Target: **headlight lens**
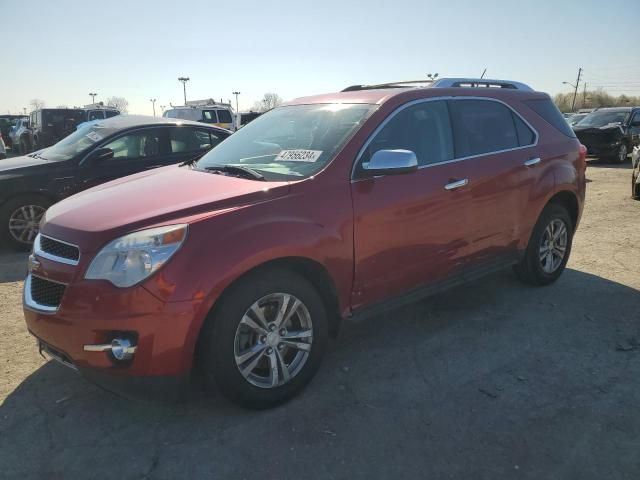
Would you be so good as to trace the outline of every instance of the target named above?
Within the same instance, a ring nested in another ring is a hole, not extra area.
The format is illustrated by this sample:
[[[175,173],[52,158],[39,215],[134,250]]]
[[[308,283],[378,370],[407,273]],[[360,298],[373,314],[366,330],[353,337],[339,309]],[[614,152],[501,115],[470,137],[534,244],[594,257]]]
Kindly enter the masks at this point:
[[[180,247],[187,235],[187,225],[181,224],[149,229],[129,234],[114,240],[105,246],[96,256],[91,263],[85,275],[85,279],[100,279],[107,280],[116,286],[123,288],[132,286],[148,277],[160,268]]]

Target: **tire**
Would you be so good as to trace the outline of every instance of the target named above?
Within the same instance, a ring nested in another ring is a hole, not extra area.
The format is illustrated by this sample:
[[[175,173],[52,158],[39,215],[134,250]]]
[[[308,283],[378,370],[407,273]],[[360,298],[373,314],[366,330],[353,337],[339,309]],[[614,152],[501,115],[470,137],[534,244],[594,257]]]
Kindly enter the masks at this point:
[[[52,203],[44,197],[37,195],[26,195],[24,196],[16,197],[9,200],[0,206],[0,241],[4,244],[20,250],[27,250],[31,248],[38,230],[39,221],[46,210]],[[25,235],[19,235],[21,225],[25,225],[25,229],[30,229]],[[19,220],[25,220],[23,223]]]
[[[523,258],[514,268],[516,275],[525,283],[536,286],[542,286],[550,284],[556,281],[565,269],[570,254],[574,229],[573,223],[566,208],[559,204],[551,203],[544,208],[534,228]],[[556,228],[551,227],[553,232],[558,233],[559,221],[566,229],[566,238],[563,243],[559,238],[552,244],[554,253],[564,248],[564,254],[560,261],[555,266],[557,258],[552,254],[550,265],[548,255],[541,259],[543,245],[544,241],[548,246],[549,229],[553,222]]]
[[[198,363],[208,387],[216,385],[230,401],[246,408],[259,409],[271,408],[288,400],[300,392],[317,372],[326,349],[328,334],[327,314],[321,297],[311,284],[303,277],[290,271],[270,269],[254,273],[242,279],[223,296],[205,325],[199,339],[198,352]],[[283,318],[287,318],[291,308],[296,305],[294,298],[302,303],[283,325],[288,329],[269,329],[277,318],[277,311],[284,302],[284,294],[290,295],[287,312]],[[298,345],[305,343],[309,344],[308,351],[284,345],[281,340],[296,333],[301,335],[292,342]],[[261,323],[255,310],[261,311],[266,321],[266,329],[255,329],[246,322],[246,318],[256,326]],[[271,372],[276,364],[276,376]],[[302,337],[311,333],[311,337]]]
[[[17,152],[21,155],[25,155],[29,153],[29,145],[26,139],[25,138],[21,138],[19,144],[19,152]]]
[[[636,200],[640,200],[640,184],[636,184],[637,176],[635,169],[632,173],[631,192],[631,197]]]
[[[628,152],[626,144],[622,143],[618,149],[614,158],[616,163],[622,164],[626,161]]]

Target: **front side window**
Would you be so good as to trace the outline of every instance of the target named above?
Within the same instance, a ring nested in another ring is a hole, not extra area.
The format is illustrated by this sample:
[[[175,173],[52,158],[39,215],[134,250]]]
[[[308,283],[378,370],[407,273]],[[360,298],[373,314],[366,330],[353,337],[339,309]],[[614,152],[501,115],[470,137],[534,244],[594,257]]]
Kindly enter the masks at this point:
[[[451,127],[447,105],[444,100],[433,101],[423,102],[403,109],[390,119],[388,123],[378,132],[368,145],[361,158],[361,163],[368,162],[373,154],[379,150],[401,149],[415,152],[419,165],[424,165],[436,163],[453,159],[454,154]]]
[[[217,111],[219,122],[220,123],[232,123],[232,118],[231,113],[227,110],[219,110]]]
[[[171,149],[172,153],[185,153],[192,152],[196,153],[208,150],[219,143],[228,136],[217,132],[212,132],[183,126],[171,128],[169,133]]]
[[[494,101],[476,100],[465,100],[450,101],[452,120],[454,132],[456,157],[461,158],[516,148],[519,144],[515,126],[510,109],[502,104]]]
[[[112,149],[114,153],[113,159],[129,159],[127,160],[157,157],[163,153],[162,142],[162,137],[163,129],[157,128],[152,128],[135,131],[122,136],[103,146]]]
[[[206,123],[218,123],[218,118],[215,110],[204,110],[202,113],[202,120]]]
[[[313,104],[278,107],[259,117],[215,147],[193,165],[197,170],[225,166],[238,166],[251,168],[264,176],[266,180],[281,180],[300,179],[311,176],[323,169],[335,156],[377,106],[367,104]]]

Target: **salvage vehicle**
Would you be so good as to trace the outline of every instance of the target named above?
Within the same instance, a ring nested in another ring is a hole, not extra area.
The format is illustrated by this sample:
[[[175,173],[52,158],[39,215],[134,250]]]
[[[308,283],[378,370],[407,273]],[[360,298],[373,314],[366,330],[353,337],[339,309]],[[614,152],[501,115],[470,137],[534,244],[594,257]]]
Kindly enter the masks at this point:
[[[576,135],[582,144],[586,146],[589,156],[594,156],[620,163],[626,161],[628,155],[636,145],[640,145],[640,107],[616,107],[614,108],[601,108],[589,114],[573,126]]]
[[[138,174],[90,189],[52,206],[42,219],[24,286],[24,312],[29,332],[36,337],[40,350],[106,388],[131,396],[180,395],[197,364],[208,386],[217,386],[227,398],[246,407],[267,409],[295,396],[314,376],[325,353],[328,337],[336,335],[343,320],[382,312],[506,267],[513,267],[518,277],[531,285],[549,285],[559,278],[565,267],[584,204],[586,153],[550,97],[518,82],[481,79],[440,79],[423,87],[415,82],[351,87],[341,92],[298,99],[273,109],[248,124],[198,160]]]
[[[205,123],[212,124],[219,127],[233,131],[237,130],[237,121],[230,105],[226,103],[220,103],[216,102],[212,99],[200,100],[188,101],[186,106],[172,106],[172,108],[164,111],[163,117],[168,118],[172,118],[183,119]]]
[[[31,247],[38,232],[39,222],[47,208],[55,202],[96,185],[134,173],[172,164],[198,157],[231,134],[226,130],[193,122],[138,116],[117,116],[104,120],[98,120],[81,125],[78,130],[53,146],[22,157],[11,158],[0,163],[0,241],[22,249]]]

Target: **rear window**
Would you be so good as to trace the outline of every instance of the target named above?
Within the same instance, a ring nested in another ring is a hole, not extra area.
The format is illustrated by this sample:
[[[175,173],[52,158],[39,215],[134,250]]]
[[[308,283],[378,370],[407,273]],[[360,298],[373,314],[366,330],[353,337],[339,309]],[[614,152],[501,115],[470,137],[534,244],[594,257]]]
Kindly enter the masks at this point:
[[[569,137],[575,138],[575,135],[572,129],[569,125],[553,102],[549,99],[534,99],[532,100],[525,100],[524,103],[537,113],[537,114],[563,134]]]
[[[231,113],[227,110],[218,110],[217,113],[218,113],[219,123],[232,123],[232,118]]]

